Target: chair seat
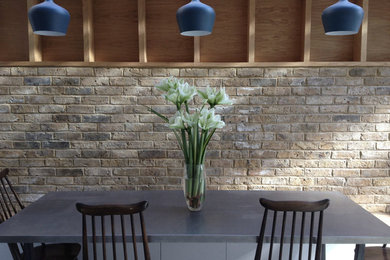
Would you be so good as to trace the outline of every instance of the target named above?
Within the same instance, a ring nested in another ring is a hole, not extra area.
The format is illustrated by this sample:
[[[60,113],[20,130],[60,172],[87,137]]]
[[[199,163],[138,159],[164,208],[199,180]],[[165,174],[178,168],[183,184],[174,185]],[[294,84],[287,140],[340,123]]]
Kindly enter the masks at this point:
[[[47,244],[35,247],[34,248],[33,256],[34,256],[33,260],[40,260],[44,259],[47,260],[73,260],[77,259],[77,257],[80,251],[81,247],[79,244],[75,243],[65,243],[63,244]]]
[[[374,247],[366,247],[365,250],[365,260],[390,260],[390,248]]]

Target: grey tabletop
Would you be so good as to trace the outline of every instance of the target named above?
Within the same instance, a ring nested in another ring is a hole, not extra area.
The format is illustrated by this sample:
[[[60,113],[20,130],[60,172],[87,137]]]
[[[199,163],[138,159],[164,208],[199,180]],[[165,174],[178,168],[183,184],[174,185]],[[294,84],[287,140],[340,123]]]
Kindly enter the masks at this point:
[[[201,212],[190,212],[186,209],[182,191],[112,191],[110,192],[57,192],[49,193],[4,223],[0,224],[0,242],[81,242],[81,216],[75,209],[76,202],[81,202],[89,204],[110,204],[133,203],[143,200],[149,201],[149,207],[145,212],[145,220],[150,242],[255,242],[259,232],[263,210],[259,203],[259,197],[277,200],[308,200],[313,201],[326,198],[330,199],[330,205],[324,215],[324,226],[323,243],[350,243],[357,244],[380,243],[390,243],[390,228],[371,214],[342,194],[334,192],[304,192],[282,191],[208,191],[205,206]],[[270,229],[265,234],[270,235]]]

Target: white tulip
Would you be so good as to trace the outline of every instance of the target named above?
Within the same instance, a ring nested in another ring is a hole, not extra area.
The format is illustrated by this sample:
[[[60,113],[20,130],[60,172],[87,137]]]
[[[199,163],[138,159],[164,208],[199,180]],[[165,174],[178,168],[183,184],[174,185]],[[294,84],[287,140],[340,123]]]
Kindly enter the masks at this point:
[[[216,88],[210,88],[208,85],[206,89],[207,90],[203,91],[198,90],[199,95],[209,104],[211,108],[215,107],[217,105],[229,105],[233,104],[233,102],[226,93],[225,88],[221,88],[220,92],[219,90],[218,92]]]
[[[183,115],[179,112],[177,112],[174,116],[169,119],[169,128],[174,129],[185,129],[185,127],[183,119]]]
[[[178,84],[180,81],[179,79],[172,77],[170,77],[170,78],[162,80],[156,87],[158,89],[165,92],[168,92],[173,89],[173,90],[177,89]]]
[[[195,127],[198,123],[199,118],[199,114],[200,113],[196,112],[192,114],[185,112],[183,114],[183,120],[187,125],[190,129],[191,128]]]
[[[225,88],[221,88],[221,90],[217,93],[216,98],[216,104],[219,105],[231,105],[233,104],[233,100],[231,100],[227,94],[226,95]]]
[[[199,119],[199,127],[204,130],[207,130],[217,128],[223,128],[225,125],[226,124],[222,121],[220,116],[213,113],[215,113],[214,109],[210,109],[208,110],[206,109],[202,111],[201,112]]]
[[[163,94],[163,97],[167,100],[175,104],[179,103],[178,102],[179,96],[177,91],[172,89],[166,94]]]
[[[179,84],[177,89],[178,95],[178,102],[181,104],[185,102],[189,102],[196,94],[196,88],[193,86],[191,86],[187,83],[182,83],[184,84]]]

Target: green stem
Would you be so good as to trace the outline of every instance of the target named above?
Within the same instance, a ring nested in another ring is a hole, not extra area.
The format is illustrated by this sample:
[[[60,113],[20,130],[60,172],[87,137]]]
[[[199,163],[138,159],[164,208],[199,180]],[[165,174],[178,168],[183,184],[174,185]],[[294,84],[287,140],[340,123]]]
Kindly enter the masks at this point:
[[[197,160],[197,164],[201,164],[200,157],[200,153],[201,155],[203,147],[202,144],[202,137],[199,133],[199,130],[203,132],[203,130],[199,128],[198,123],[196,127],[197,135],[197,141],[198,151],[196,159]]]
[[[207,147],[211,138],[215,132],[217,130],[215,129],[214,128],[210,134],[208,134],[208,130],[204,130],[205,132],[204,136],[203,147],[202,145],[203,148],[201,156],[201,159],[200,160],[204,163]]]
[[[192,198],[193,188],[193,178],[188,177],[194,175],[190,172],[193,171],[193,165],[189,164],[187,164],[186,167],[186,172],[187,176],[186,181],[187,190],[186,195],[189,199]]]
[[[179,144],[180,148],[183,152],[183,153],[185,157],[186,151],[184,149],[182,140],[181,139],[177,131],[178,130],[173,130],[173,134],[174,133]]]
[[[192,132],[193,137],[192,135],[193,139],[192,140],[193,146],[193,161],[196,166],[197,162],[197,159],[196,161],[197,155],[197,130],[195,127],[193,134]]]
[[[189,160],[187,159],[189,159],[187,146],[186,139],[185,130],[183,129],[181,130],[181,134],[182,136],[181,137],[183,145],[183,150],[186,164],[190,162],[188,162]]]
[[[194,163],[193,158],[193,153],[194,151],[192,139],[192,132],[190,127],[189,129],[187,129],[188,138],[189,154],[189,160],[188,160],[190,164],[193,164]],[[193,174],[193,172],[190,173]]]
[[[196,174],[194,175],[193,184],[193,192],[192,197],[196,197],[198,196],[197,191],[198,191],[199,179],[198,173],[199,169],[199,166],[198,165],[194,165],[194,169]]]
[[[208,136],[205,142],[205,146],[206,148],[209,142],[216,130],[216,128],[214,128]]]
[[[188,103],[186,100],[185,103],[186,112],[189,113],[189,110]]]
[[[204,146],[205,138],[207,135],[207,131],[202,129],[200,139],[200,143],[199,148],[200,146],[200,151],[198,156],[198,160],[199,164],[204,164],[204,160],[202,160],[202,157],[205,152],[206,148],[206,146]]]

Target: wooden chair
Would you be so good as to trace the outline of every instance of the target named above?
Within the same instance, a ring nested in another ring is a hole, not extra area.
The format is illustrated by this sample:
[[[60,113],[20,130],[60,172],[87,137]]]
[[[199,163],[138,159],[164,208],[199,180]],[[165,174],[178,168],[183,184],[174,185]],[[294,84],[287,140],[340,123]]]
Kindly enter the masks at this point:
[[[9,169],[5,169],[0,172],[0,223],[9,219],[20,211],[24,209],[24,206],[19,197],[8,178]],[[63,244],[42,244],[39,246],[33,248],[33,254],[34,260],[76,260],[82,246],[76,243],[68,244]],[[12,257],[16,260],[21,260],[24,258],[23,251],[23,244],[10,243],[8,244]]]
[[[321,260],[322,240],[323,212],[329,205],[329,199],[314,202],[294,201],[274,201],[261,198],[259,203],[265,208],[261,228],[256,251],[255,260],[260,260],[261,258],[265,233],[267,222],[268,212],[273,211],[272,231],[271,232],[270,245],[268,257],[269,260],[273,259],[277,259],[281,260],[283,256],[283,245],[285,241],[286,226],[288,225],[286,219],[292,219],[291,221],[289,243],[290,244],[289,251],[289,260],[293,259],[293,249],[297,216],[301,215],[299,249],[299,260],[301,260],[303,255],[303,243],[304,241],[306,213],[311,213],[310,222],[309,242],[308,253],[308,259],[311,259],[312,255],[312,248],[314,237],[314,227],[318,225],[317,232],[316,241],[315,260]],[[274,242],[276,233],[276,224],[279,211],[282,215],[282,220],[280,234],[280,245],[278,258],[272,258]],[[315,225],[315,221],[319,221],[317,225]],[[314,217],[319,214],[319,218]]]
[[[87,222],[87,216],[91,218],[92,237],[93,259],[96,260],[98,255],[97,248],[97,240],[98,236],[96,231],[100,229],[100,235],[102,243],[102,256],[104,260],[109,259],[117,259],[116,235],[115,228],[116,223],[115,218],[120,219],[120,228],[124,259],[128,260],[126,240],[126,219],[128,220],[127,224],[131,229],[131,234],[133,247],[134,259],[138,260],[138,254],[137,249],[134,216],[135,214],[139,214],[142,237],[144,256],[144,260],[151,260],[150,255],[147,237],[143,215],[143,211],[148,207],[148,202],[143,201],[135,204],[125,205],[88,205],[77,203],[76,206],[77,210],[82,213],[83,253],[83,259],[88,260],[88,241],[87,226],[89,226]],[[107,241],[111,235],[112,249],[113,256],[107,258],[106,239]],[[106,215],[110,220],[111,228],[106,227],[105,219]],[[100,222],[100,226],[96,224],[96,220]],[[100,216],[100,221],[96,219]]]

